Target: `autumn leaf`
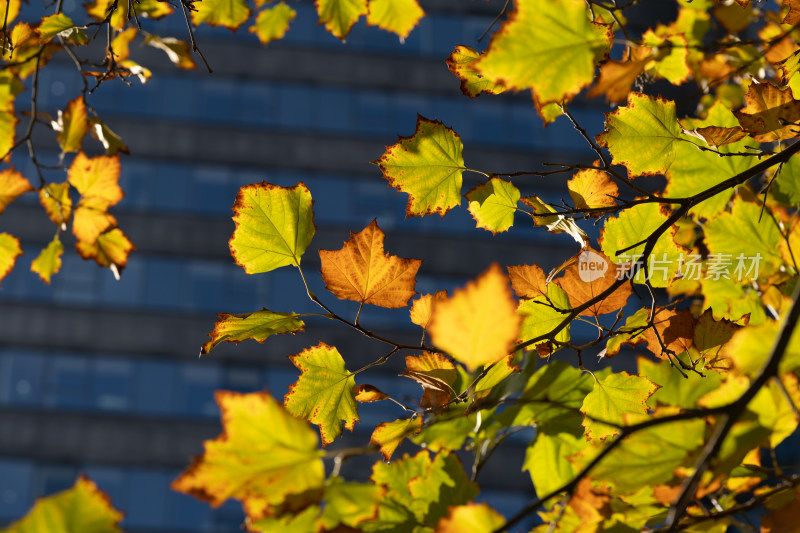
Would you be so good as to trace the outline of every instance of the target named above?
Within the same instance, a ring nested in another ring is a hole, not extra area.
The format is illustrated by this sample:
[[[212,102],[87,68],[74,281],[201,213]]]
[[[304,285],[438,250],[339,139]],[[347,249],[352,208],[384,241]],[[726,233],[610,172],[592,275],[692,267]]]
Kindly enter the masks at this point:
[[[563,277],[557,280],[560,287],[564,289],[568,296],[571,307],[575,308],[597,297],[619,280],[615,264],[604,255],[590,248],[586,248],[577,256],[577,260],[566,269]],[[584,310],[579,314],[590,316],[596,316],[616,311],[624,307],[632,291],[630,283],[624,283],[608,296]]]
[[[368,6],[367,23],[372,26],[376,26],[387,31],[397,34],[402,43],[425,14],[416,0],[370,0]]]
[[[625,415],[638,414],[643,415],[647,413],[647,400],[660,387],[644,377],[629,374],[624,372],[611,374],[602,380],[596,381],[593,389],[584,400],[580,410],[585,415],[583,424],[586,429],[587,438],[594,440],[598,439],[602,441],[619,433],[618,428],[608,424],[626,425]]]
[[[0,12],[4,13],[4,17],[6,25],[10,28],[11,22],[15,20],[19,12],[21,4],[21,0],[0,0]],[[12,42],[17,43],[17,40],[13,40]]]
[[[452,130],[438,121],[433,121],[418,115],[415,133],[409,137],[400,137],[398,143],[387,147],[381,158],[372,162],[381,168],[383,175],[392,187],[409,195],[406,211],[407,217],[439,213],[442,217],[451,209],[461,204],[462,171],[466,170],[462,156],[462,145],[460,137]]]
[[[509,266],[507,267],[514,292],[521,298],[534,298],[547,295],[546,276],[542,268],[537,265],[520,265],[516,266]]]
[[[17,258],[23,253],[18,239],[12,235],[6,232],[0,233],[0,280],[6,277],[14,267]]]
[[[115,205],[123,198],[124,194],[119,186],[120,164],[118,156],[100,156],[92,158],[87,157],[83,152],[78,152],[69,170],[68,179],[69,183],[77,189],[83,198],[95,198],[103,200],[108,207]]]
[[[586,94],[590,98],[605,94],[608,102],[619,102],[625,100],[630,92],[633,84],[644,71],[650,59],[651,48],[637,45],[630,50],[630,57],[625,61],[608,60],[600,65],[600,75],[591,90]]]
[[[29,181],[23,177],[21,173],[12,168],[0,170],[0,215],[5,209],[5,208],[20,196],[26,193],[35,190]]]
[[[718,388],[722,379],[720,375],[714,372],[710,372],[703,376],[693,373],[687,373],[685,377],[676,371],[671,362],[667,360],[656,362],[644,357],[637,357],[639,375],[646,378],[661,387],[648,399],[648,404],[654,407],[658,405],[670,406],[677,406],[687,409],[698,407],[698,400],[708,393]]]
[[[270,505],[280,505],[290,496],[322,488],[325,476],[321,450],[317,448],[318,439],[306,423],[292,416],[266,392],[246,394],[218,390],[214,395],[222,411],[223,435],[205,442],[205,451],[171,486],[173,490],[192,495],[217,507],[232,498],[239,500],[250,510],[261,509]]]
[[[289,28],[289,23],[295,19],[296,15],[296,11],[290,7],[284,2],[280,2],[274,6],[265,9],[260,12],[253,24],[248,31],[256,34],[262,44],[266,44],[272,41],[282,39]]]
[[[253,339],[263,344],[268,337],[273,335],[303,331],[305,326],[304,322],[299,319],[301,315],[293,313],[275,312],[264,309],[253,313],[237,314],[229,314],[223,313],[217,315],[219,319],[215,324],[214,330],[209,334],[210,340],[201,346],[200,355],[207,354],[221,342],[238,343],[244,340]]]
[[[164,37],[153,35],[148,35],[145,40],[145,44],[152,47],[163,51],[171,62],[178,67],[185,70],[190,70],[196,68],[196,64],[192,56],[190,45],[186,42],[173,37]]]
[[[799,525],[796,518],[800,513],[800,494],[795,490],[795,498],[787,504],[774,508],[762,518],[761,529],[762,533],[800,533],[800,523]],[[797,17],[800,23],[800,6],[794,6],[793,9],[798,11]]]
[[[336,37],[344,41],[352,27],[362,15],[367,15],[367,0],[315,0],[315,3],[319,17],[319,23],[324,24],[327,30]]]
[[[477,186],[467,193],[466,197],[469,202],[469,210],[476,222],[477,227],[485,229],[495,234],[506,231],[513,225],[518,202],[521,196],[519,190],[511,183],[497,178],[493,178],[485,183]]]
[[[62,13],[57,13],[43,18],[41,23],[38,28],[40,39],[43,44],[48,42],[58,35],[71,42],[77,45],[87,44],[89,39],[83,31],[75,25],[71,18]]]
[[[172,7],[167,3],[156,0],[140,0],[131,7],[130,0],[95,0],[91,3],[85,5],[89,15],[99,21],[104,20],[109,15],[109,11],[113,8],[113,12],[110,13],[110,22],[113,29],[122,30],[128,24],[128,15],[134,7],[139,16],[145,15],[151,19],[159,19],[174,12]]]
[[[800,136],[800,128],[797,124],[800,119],[800,101],[793,99],[791,88],[780,89],[770,83],[752,83],[745,97],[746,107],[734,113],[740,124],[757,142],[769,142],[793,138]]]
[[[72,200],[69,194],[69,182],[57,183],[51,182],[40,189],[39,194],[40,203],[51,220],[58,226],[66,230],[66,223],[71,219],[72,213]]]
[[[95,117],[89,118],[92,136],[98,140],[103,146],[106,151],[106,156],[113,156],[119,153],[130,154],[129,149],[119,136],[104,123]]]
[[[53,239],[40,253],[32,262],[31,267],[31,271],[39,275],[42,281],[49,284],[52,275],[58,273],[61,267],[62,263],[61,257],[64,250],[63,244],[59,240],[58,234],[56,234]]]
[[[568,191],[577,209],[592,209],[616,206],[619,193],[618,187],[616,183],[610,179],[608,173],[595,169],[584,169],[577,172],[567,183]]]
[[[521,319],[516,312],[516,306],[508,286],[508,279],[501,271],[499,265],[493,264],[485,273],[462,289],[456,290],[451,298],[436,302],[433,308],[431,323],[429,329],[433,343],[473,370],[485,364],[495,362],[509,353],[518,336]]]
[[[214,26],[222,26],[232,30],[238,29],[248,18],[250,14],[250,10],[245,0],[202,0],[192,11],[192,20],[195,25],[205,23]]]
[[[356,527],[363,522],[371,520],[377,517],[379,503],[385,493],[385,488],[369,483],[345,482],[342,478],[335,476],[329,479],[325,487],[324,499],[326,503],[319,521],[326,531],[334,531],[337,525],[341,524],[351,527]]]
[[[438,410],[452,399],[454,391],[453,386],[459,375],[453,364],[442,354],[427,352],[419,356],[407,356],[405,360],[407,369],[401,375],[416,381],[423,389],[423,395],[419,406],[423,409],[431,408]]]
[[[58,119],[51,123],[53,129],[59,133],[57,137],[63,153],[71,152],[81,150],[83,139],[89,130],[89,125],[85,103],[83,97],[77,97],[69,102],[64,111],[58,110]]]
[[[389,399],[389,396],[378,389],[378,388],[368,384],[364,384],[355,386],[354,393],[356,401],[362,403],[367,403]]]
[[[425,329],[427,329],[430,322],[433,305],[435,301],[447,299],[447,291],[443,290],[432,294],[425,294],[414,300],[412,303],[410,311],[410,318],[413,323],[418,325]]]
[[[415,417],[413,418],[396,420],[379,424],[373,432],[370,443],[374,445],[379,446],[381,453],[386,461],[390,460],[394,452],[403,440],[408,437],[419,432],[422,427],[422,417]]]
[[[674,102],[634,92],[628,96],[627,105],[607,114],[605,131],[596,137],[597,144],[610,150],[613,163],[627,166],[630,177],[665,173],[676,158],[675,145],[681,142],[681,128],[677,120]]]
[[[415,277],[422,260],[402,258],[384,253],[383,243],[385,235],[374,219],[365,229],[356,234],[352,233],[342,249],[334,251],[320,250],[321,269],[322,277],[327,289],[339,298],[390,308],[404,308],[416,293],[414,287],[416,281]]]
[[[117,225],[116,219],[106,211],[107,203],[102,199],[98,197],[83,198],[73,213],[73,233],[79,241],[89,244],[95,242],[99,235]]]
[[[294,265],[299,266],[300,258],[312,239],[316,229],[313,222],[312,199],[308,188],[301,182],[290,188],[286,188],[264,182],[244,186],[239,190],[233,210],[236,228],[229,242],[231,253],[236,263],[249,274],[267,272],[286,265]]]
[[[669,309],[658,309],[653,318],[653,323],[658,333],[658,338],[652,327],[645,330],[643,336],[647,343],[647,348],[654,354],[663,359],[668,358],[662,346],[678,355],[693,347],[695,320],[690,311],[686,309],[676,311]]]
[[[572,237],[582,248],[586,246],[588,242],[588,236],[584,230],[578,226],[574,219],[568,216],[562,215],[556,210],[536,196],[521,197],[522,202],[533,209],[534,215],[531,215],[536,226],[540,226],[544,225],[550,233],[558,234],[565,233]]]
[[[464,505],[451,507],[448,516],[440,521],[436,528],[435,533],[462,533],[466,532],[477,533],[490,533],[502,527],[505,523],[504,517],[485,503],[471,503]]]
[[[520,302],[517,311],[522,320],[519,336],[520,342],[528,342],[536,338],[549,335],[566,317],[566,313],[571,309],[570,301],[566,292],[556,283],[547,284],[547,295],[537,297]],[[559,331],[553,334],[553,340],[561,342],[568,342],[570,338],[570,329],[568,325]],[[550,340],[544,338],[535,344]]]
[[[101,266],[111,268],[117,278],[122,270],[126,265],[129,254],[136,248],[119,228],[114,228],[99,235],[94,243],[88,243],[83,241],[79,241],[76,247],[79,255],[85,259],[94,259]]]
[[[124,515],[112,506],[109,496],[98,488],[96,484],[84,476],[80,476],[71,488],[46,497],[39,498],[29,513],[18,521],[14,522],[7,528],[1,529],[2,533],[122,533],[119,523]]]
[[[482,55],[470,47],[462,45],[458,45],[447,59],[446,62],[450,70],[461,82],[460,88],[463,93],[471,98],[476,97],[482,93],[495,94],[499,94],[505,91],[503,84],[497,84],[483,77],[476,69],[475,64]]]
[[[508,89],[517,91],[531,89],[538,109],[551,102],[568,101],[593,80],[596,62],[608,52],[613,35],[608,26],[591,22],[585,3],[579,0],[568,0],[561,2],[541,2],[534,0],[515,2],[513,14],[493,36],[488,49],[475,67],[483,76],[495,83],[501,83]]]
[[[342,421],[351,432],[358,419],[354,390],[355,384],[354,375],[346,370],[344,361],[336,348],[321,342],[316,346],[289,357],[292,362],[302,373],[297,382],[291,386],[284,399],[284,405],[289,413],[307,420],[319,426],[322,439],[323,446],[332,442],[342,433]]]

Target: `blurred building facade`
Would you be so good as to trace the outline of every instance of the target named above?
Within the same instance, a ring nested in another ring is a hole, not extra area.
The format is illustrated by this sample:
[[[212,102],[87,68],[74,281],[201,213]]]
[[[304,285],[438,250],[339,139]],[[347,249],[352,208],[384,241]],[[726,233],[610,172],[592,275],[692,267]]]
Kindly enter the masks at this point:
[[[476,228],[464,205],[444,217],[404,220],[406,196],[388,187],[378,168],[370,164],[390,144],[414,131],[417,114],[441,121],[462,136],[466,165],[495,173],[540,168],[544,161],[579,161],[586,153],[572,153],[580,138],[563,118],[544,130],[527,94],[467,99],[443,61],[457,44],[475,45],[503,3],[423,1],[428,15],[402,45],[395,36],[359,23],[343,45],[318,25],[313,3],[292,4],[299,13],[285,39],[263,48],[250,33],[201,28],[197,38],[215,73],[177,71],[156,51],[141,50],[140,62],[153,69],[153,78],[145,87],[106,82],[87,100],[130,147],[132,156],[123,158],[121,184],[127,197],[112,211],[137,248],[118,283],[111,274],[67,249],[62,270],[47,287],[29,269],[30,262],[53,236],[54,228],[33,198],[13,204],[0,218],[0,231],[10,231],[22,240],[25,253],[0,290],[0,525],[23,516],[37,497],[70,487],[79,473],[88,473],[125,513],[124,530],[146,533],[173,531],[210,532],[238,531],[243,517],[237,503],[216,509],[169,490],[169,484],[220,428],[213,390],[268,391],[280,398],[299,374],[286,357],[322,341],[337,346],[352,370],[383,355],[383,347],[328,321],[310,321],[307,333],[221,347],[200,360],[197,356],[218,312],[245,313],[265,307],[278,311],[314,312],[295,269],[288,267],[267,274],[248,276],[231,261],[227,243],[233,228],[230,210],[239,186],[264,180],[287,186],[304,180],[313,195],[317,236],[302,260],[314,291],[345,314],[356,309],[323,291],[316,249],[335,249],[375,218],[387,234],[386,250],[396,255],[425,259],[416,284],[419,293],[460,286],[496,261],[504,265],[535,263],[550,268],[578,250],[568,237],[551,235],[520,217],[510,232],[496,237]],[[508,515],[534,495],[528,475],[519,471],[529,434],[520,436],[481,473],[482,496]],[[54,64],[42,71],[40,106],[51,113],[74,95],[65,89],[79,80],[71,64]],[[401,399],[419,397],[418,385],[397,377],[404,364],[398,359],[364,376],[364,380]],[[407,311],[366,310],[361,323],[397,338],[417,339],[420,332],[410,327]],[[392,405],[360,405],[361,424],[342,440],[343,445],[366,445],[373,425],[401,414]],[[553,194],[567,176],[521,179],[523,192],[559,202]],[[186,37],[180,16],[161,22],[144,21],[155,34]],[[575,106],[574,113],[595,131],[598,118]],[[368,476],[365,464],[353,463],[348,474]],[[465,176],[464,193],[477,183],[478,174]],[[30,178],[34,172],[22,157],[17,166]],[[83,9],[77,2],[66,0],[64,12]],[[57,158],[50,136],[40,138]]]

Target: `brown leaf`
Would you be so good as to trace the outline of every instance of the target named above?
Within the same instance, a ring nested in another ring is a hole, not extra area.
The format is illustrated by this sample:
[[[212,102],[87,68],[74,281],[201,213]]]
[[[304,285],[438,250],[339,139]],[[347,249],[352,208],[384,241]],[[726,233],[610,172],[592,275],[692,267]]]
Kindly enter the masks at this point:
[[[568,266],[563,277],[556,280],[569,297],[570,303],[573,307],[577,307],[593,299],[607,289],[617,281],[617,266],[603,254],[590,248],[586,248],[577,256],[577,260]],[[629,283],[625,283],[607,297],[584,310],[579,314],[589,316],[597,316],[616,311],[624,306],[632,291]]]
[[[401,308],[406,306],[410,298],[416,294],[414,287],[416,281],[415,277],[422,261],[417,259],[406,259],[384,253],[384,234],[374,219],[366,228],[357,234],[351,233],[343,248],[336,251],[320,250],[321,268],[322,277],[327,289],[339,298],[390,308]]]
[[[793,25],[797,25],[800,21],[800,0],[784,0],[782,5],[790,7],[786,15],[782,21],[782,24]]]
[[[695,133],[701,137],[710,146],[718,147],[737,142],[748,135],[741,127],[731,127],[709,126],[694,130],[690,133]]]
[[[791,88],[780,89],[770,83],[753,83],[745,96],[746,108],[733,112],[741,126],[752,135],[757,142],[769,142],[798,137],[800,133],[800,126],[796,125],[800,118],[800,101],[793,99]]]
[[[774,510],[762,518],[761,533],[800,533],[800,521],[797,520],[800,515],[800,493],[799,495],[787,505]]]
[[[406,362],[407,370],[400,375],[415,380],[423,389],[423,395],[419,406],[424,409],[431,408],[436,409],[446,404],[452,399],[453,391],[452,386],[458,378],[458,372],[453,364],[442,354],[426,352],[420,356],[406,356]]]
[[[537,265],[519,265],[517,266],[507,266],[508,270],[514,292],[521,298],[526,298],[530,299],[542,296],[547,296],[546,280],[546,276],[542,268]]]
[[[677,311],[662,308],[655,313],[653,323],[664,345],[676,354],[680,354],[694,346],[695,319],[688,309]],[[648,329],[642,334],[646,340],[648,349],[657,356],[663,359],[667,359],[652,327]]]

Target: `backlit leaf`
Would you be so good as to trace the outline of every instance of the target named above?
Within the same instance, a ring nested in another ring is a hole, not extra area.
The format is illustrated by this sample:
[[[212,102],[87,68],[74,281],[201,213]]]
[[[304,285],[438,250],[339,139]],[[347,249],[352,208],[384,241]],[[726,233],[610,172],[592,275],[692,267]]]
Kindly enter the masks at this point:
[[[249,274],[267,272],[286,265],[299,265],[301,256],[311,241],[316,229],[313,222],[312,201],[310,192],[302,181],[290,189],[263,182],[245,186],[240,189],[233,209],[236,228],[229,243],[233,259]]]
[[[130,57],[130,43],[134,40],[138,33],[138,28],[128,28],[118,33],[112,41],[111,48],[113,51],[115,61],[124,61]]]
[[[77,151],[81,149],[83,139],[89,130],[89,124],[86,110],[85,103],[82,97],[77,97],[68,103],[64,111],[59,110],[58,116],[58,120],[52,122],[53,129],[58,132],[58,141],[63,153]]]
[[[488,363],[492,363],[509,354],[514,342],[518,336],[521,319],[516,312],[516,306],[508,285],[508,279],[495,263],[475,281],[471,282],[463,289],[456,290],[451,298],[436,302],[433,309],[430,331],[432,342],[466,365],[471,370]]]
[[[634,92],[629,95],[627,105],[607,114],[605,131],[596,137],[598,145],[608,148],[613,157],[613,163],[626,166],[631,177],[655,174],[663,174],[676,159],[676,144],[681,142],[681,128],[677,120],[674,102]]]
[[[223,26],[232,30],[235,30],[243,24],[248,18],[250,14],[250,10],[245,0],[203,0],[202,2],[198,2],[192,12],[192,20],[195,25],[205,23],[214,26]]]
[[[215,396],[222,412],[223,434],[216,438],[205,442],[205,451],[172,485],[172,489],[209,502],[217,508],[230,498],[240,500],[246,507],[253,508],[282,504],[287,497],[322,488],[325,476],[321,450],[317,448],[318,439],[306,423],[292,416],[266,392],[246,394],[218,390]]]
[[[407,369],[401,375],[414,380],[422,387],[424,392],[419,407],[425,409],[430,408],[439,409],[450,401],[453,395],[453,386],[459,375],[453,364],[442,354],[427,352],[419,356],[407,356],[405,360]]]
[[[432,309],[434,302],[438,300],[442,300],[447,298],[447,291],[438,291],[433,294],[425,294],[414,300],[411,305],[410,316],[411,322],[418,325],[426,330],[430,322]]]
[[[416,0],[370,0],[368,7],[367,22],[369,25],[376,26],[393,33],[397,34],[402,42],[416,26],[425,13]]]
[[[778,336],[779,326],[777,322],[771,320],[756,326],[751,325],[738,330],[723,349],[724,355],[731,359],[736,374],[755,377],[767,361],[775,340]],[[800,367],[800,328],[795,328],[780,363],[779,373],[783,374]]]
[[[91,197],[82,199],[73,214],[73,233],[80,242],[93,243],[98,237],[102,233],[116,226],[117,222],[115,218],[106,211],[107,204],[101,197]]]
[[[62,13],[57,13],[43,18],[38,30],[41,42],[46,43],[53,39],[55,36],[60,35],[74,44],[79,45],[88,43],[88,38],[81,29],[76,26],[70,17]]]
[[[787,504],[774,508],[762,518],[761,525],[761,533],[798,533],[800,530],[796,517],[800,515],[800,495],[795,488],[794,495],[796,497]],[[800,23],[800,5],[792,7],[797,12],[796,16]]]
[[[595,382],[594,389],[586,396],[580,410],[585,416],[583,423],[586,429],[587,437],[592,440],[603,440],[618,434],[619,430],[608,424],[626,425],[625,416],[629,414],[647,414],[647,400],[660,387],[645,377],[630,374],[623,372],[611,374],[602,380]]]
[[[745,97],[746,107],[734,113],[742,127],[758,142],[767,142],[798,137],[800,133],[799,127],[795,125],[800,119],[800,101],[793,99],[791,88],[780,89],[770,83],[751,84]]]
[[[654,407],[658,404],[676,406],[689,409],[698,407],[698,400],[706,394],[718,388],[721,381],[720,375],[715,372],[708,372],[704,377],[694,373],[687,373],[685,377],[676,371],[669,361],[654,362],[644,357],[637,358],[639,375],[645,377],[652,382],[660,386],[647,402]]]
[[[100,141],[106,151],[106,156],[113,156],[120,152],[126,154],[130,153],[128,148],[121,138],[104,123],[95,117],[89,118],[92,136]]]
[[[0,13],[3,13],[4,18],[10,28],[11,22],[15,20],[19,12],[21,4],[21,0],[0,0]],[[17,43],[17,40],[13,40],[12,42]]]
[[[564,289],[568,296],[571,308],[577,307],[595,298],[618,280],[616,265],[604,255],[590,248],[586,248],[580,252],[575,262],[568,266],[563,277],[557,280],[560,287]],[[625,283],[608,296],[581,312],[581,315],[597,316],[619,310],[625,305],[632,291],[629,283]]]
[[[320,523],[326,530],[333,530],[337,525],[342,524],[346,526],[355,527],[362,522],[376,518],[378,513],[378,505],[386,490],[374,484],[368,483],[345,482],[340,477],[333,477],[326,483],[324,498],[326,502],[324,509],[320,517]]]
[[[46,497],[39,498],[29,513],[21,519],[11,524],[8,528],[2,529],[2,533],[122,533],[119,523],[124,515],[113,507],[107,494],[101,491],[94,482],[81,475],[71,488]]]
[[[441,520],[436,528],[435,533],[462,533],[468,531],[472,533],[490,533],[504,525],[505,521],[504,517],[485,503],[470,503],[466,505],[451,507],[449,516]]]
[[[518,202],[520,198],[520,191],[512,183],[496,178],[492,178],[487,182],[477,186],[465,194],[469,202],[469,210],[479,227],[490,231],[494,234],[506,231],[513,225]]]
[[[262,10],[258,15],[255,21],[248,31],[256,34],[262,44],[266,44],[274,40],[278,40],[284,37],[289,28],[289,23],[296,18],[296,11],[290,7],[284,2],[280,2],[274,6]]]
[[[578,471],[567,458],[581,451],[587,444],[586,438],[581,434],[576,435],[568,432],[548,433],[539,432],[533,444],[527,448],[523,469],[529,472],[537,493],[545,494],[562,486],[574,478]]]
[[[356,401],[362,403],[366,403],[388,399],[390,397],[378,389],[378,388],[368,384],[364,384],[355,386],[354,392]]]
[[[631,49],[631,57],[624,61],[608,60],[600,66],[600,74],[595,84],[586,96],[590,98],[605,94],[608,102],[619,102],[625,100],[630,92],[633,84],[643,72],[650,59],[651,51],[650,47],[638,46]]]
[[[7,232],[0,233],[0,280],[6,277],[13,268],[18,257],[22,255],[22,251],[19,240],[15,237]]]
[[[50,243],[42,250],[37,258],[32,261],[31,267],[31,271],[38,274],[42,281],[49,284],[52,276],[60,270],[62,263],[61,257],[63,253],[64,248],[57,234]]]
[[[100,266],[107,267],[111,267],[116,270],[115,277],[126,266],[128,257],[131,251],[135,249],[133,245],[119,228],[114,228],[99,235],[95,243],[78,242],[76,247],[79,254],[85,259],[94,259]]]
[[[238,343],[244,340],[252,339],[262,343],[269,337],[273,335],[303,331],[305,326],[299,315],[293,313],[275,312],[264,309],[253,313],[239,314],[231,314],[223,313],[217,315],[219,319],[215,324],[214,330],[209,334],[210,340],[203,345],[200,351],[201,355],[210,353],[213,348],[221,342]]]
[[[69,182],[57,183],[50,182],[39,190],[39,198],[40,202],[50,219],[57,225],[66,229],[66,224],[70,219],[72,215],[72,200],[69,194]]]
[[[649,258],[640,258],[645,246],[644,242],[668,217],[669,211],[663,206],[653,203],[637,205],[624,210],[617,217],[608,219],[603,230],[600,242],[603,254],[618,265],[623,264],[620,268],[628,275],[625,263],[629,263],[635,259],[642,261],[647,270],[651,284],[655,287],[666,287],[677,273],[685,251],[674,242],[673,236],[675,227],[664,232],[657,241]],[[640,269],[633,278],[636,283],[644,283],[645,277],[644,269]],[[638,243],[642,243],[621,253],[617,256],[617,252]]]
[[[534,214],[540,216],[532,216],[535,225],[539,226],[544,225],[548,231],[555,234],[566,233],[579,243],[582,248],[586,246],[589,238],[585,231],[579,227],[573,218],[563,215],[557,214],[556,210],[536,196],[529,196],[521,199],[524,204],[532,208]]]
[[[420,431],[423,422],[421,417],[417,417],[406,419],[400,419],[389,422],[382,423],[376,427],[372,435],[370,443],[379,446],[381,453],[386,461],[390,460],[394,452],[403,440]]]
[[[482,93],[497,94],[504,92],[505,88],[502,84],[497,84],[485,78],[476,70],[475,65],[481,55],[477,51],[470,47],[462,45],[457,45],[446,61],[448,67],[452,73],[461,80],[461,92],[473,99]]]
[[[800,157],[796,156],[792,156],[785,164],[781,166],[779,174],[773,183],[772,190],[778,200],[787,205],[800,205]]]
[[[402,258],[385,253],[383,244],[385,235],[374,219],[365,229],[356,234],[351,232],[350,237],[344,244],[342,249],[334,251],[320,250],[321,269],[322,277],[327,289],[339,298],[390,308],[404,308],[415,294],[416,275],[422,260]]]
[[[352,27],[361,16],[367,14],[367,0],[315,0],[315,3],[319,17],[319,23],[324,24],[327,30],[339,39],[344,40]]]
[[[115,205],[122,199],[124,195],[119,185],[120,166],[119,157],[100,156],[89,159],[83,152],[78,152],[70,168],[68,178],[69,183],[76,188],[84,198],[96,198],[105,202],[109,207]]]
[[[513,290],[521,298],[534,298],[547,295],[546,276],[542,268],[537,265],[520,265],[516,266],[507,266]]]
[[[566,292],[554,282],[547,286],[547,296],[541,296],[521,302],[518,307],[518,313],[523,319],[518,340],[524,342],[549,334],[566,318],[566,312],[571,309],[570,301]],[[570,341],[569,326],[568,325],[553,335],[553,340],[564,342]],[[542,339],[541,343],[548,339]]]
[[[172,63],[178,67],[187,70],[195,69],[196,65],[192,55],[189,43],[173,37],[164,37],[153,35],[148,35],[145,40],[145,44],[160,50],[164,52]]]
[[[400,137],[397,143],[388,147],[383,155],[373,163],[379,166],[391,186],[409,195],[405,216],[420,216],[437,213],[442,216],[452,208],[461,205],[462,172],[466,169],[462,156],[462,145],[460,137],[452,130],[438,121],[433,121],[418,115],[415,133],[409,137]]]
[[[85,5],[89,15],[99,21],[104,20],[107,16],[110,9],[114,8],[110,21],[112,27],[117,30],[122,30],[128,23],[128,13],[134,8],[139,16],[145,15],[151,19],[158,19],[170,14],[175,10],[167,3],[157,0],[138,0],[132,7],[129,0],[95,0],[91,3]]]
[[[617,184],[611,180],[606,172],[594,169],[585,169],[577,172],[567,183],[570,196],[578,209],[586,209],[606,207],[612,207],[616,205],[619,192]]]
[[[660,35],[649,29],[642,37],[643,44],[657,52],[647,64],[648,73],[657,78],[664,78],[674,85],[680,85],[689,79],[692,73],[688,60],[690,53],[689,43],[684,35]]]
[[[0,214],[4,211],[7,206],[20,196],[26,193],[35,190],[27,179],[23,177],[21,173],[12,168],[0,170]]]
[[[689,133],[700,135],[708,146],[719,147],[737,142],[746,137],[747,133],[739,126],[732,127],[710,126],[698,128]]]
[[[653,318],[653,323],[658,333],[658,338],[652,327],[643,331],[643,336],[647,343],[648,349],[657,356],[663,359],[668,357],[662,348],[662,344],[676,355],[688,350],[693,347],[695,319],[687,308],[677,311],[669,309],[658,309]]]
[[[336,348],[322,343],[289,357],[292,362],[302,373],[297,382],[291,386],[284,399],[284,404],[288,412],[296,416],[301,417],[319,426],[323,445],[327,445],[342,433],[342,421],[351,432],[358,417],[354,390],[355,384],[354,375],[346,370],[344,361]]]
[[[483,76],[496,83],[502,83],[509,89],[517,91],[530,88],[539,108],[548,103],[569,100],[592,81],[597,60],[607,53],[611,45],[612,33],[607,26],[591,22],[585,3],[579,0],[551,1],[524,0],[515,3],[513,12],[501,28],[493,35],[489,48],[477,65],[477,69]]]

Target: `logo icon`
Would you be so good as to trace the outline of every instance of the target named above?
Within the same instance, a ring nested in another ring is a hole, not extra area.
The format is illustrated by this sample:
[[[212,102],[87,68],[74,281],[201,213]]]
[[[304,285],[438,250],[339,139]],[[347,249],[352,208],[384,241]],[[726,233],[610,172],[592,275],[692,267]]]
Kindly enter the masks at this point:
[[[601,255],[589,249],[581,252],[578,259],[578,273],[581,280],[587,283],[603,278],[608,268],[608,261]]]

